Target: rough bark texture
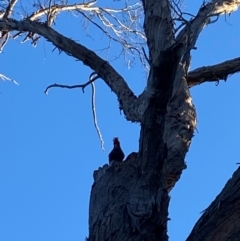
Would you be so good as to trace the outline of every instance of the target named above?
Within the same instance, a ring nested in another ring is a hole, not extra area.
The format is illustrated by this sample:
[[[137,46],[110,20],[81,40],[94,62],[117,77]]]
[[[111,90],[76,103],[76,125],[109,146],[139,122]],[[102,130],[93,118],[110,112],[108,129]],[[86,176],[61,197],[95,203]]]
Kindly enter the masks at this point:
[[[222,80],[227,80],[228,76],[234,73],[236,73],[240,71],[240,58],[237,58],[230,60],[222,62],[222,63],[211,66],[206,66],[199,68],[196,69],[192,71],[188,74],[188,83],[189,87],[194,87],[192,86],[198,85],[205,82],[210,82]]]
[[[115,240],[117,241],[130,240],[131,237],[135,237],[133,228],[131,224],[129,215],[127,213],[127,201],[130,197],[130,191],[132,190],[136,173],[137,165],[137,153],[132,153],[127,157],[125,161],[110,167],[107,165],[94,172],[94,183],[92,187],[89,212],[89,229],[90,233],[89,240],[103,241],[104,240]]]
[[[233,175],[231,179],[227,182],[225,186],[221,192],[211,204],[204,212],[202,216],[195,225],[191,233],[187,239],[187,241],[203,241],[201,240],[210,241],[236,241],[240,240],[240,168],[238,168]]]
[[[139,153],[135,167],[128,170],[128,160],[122,164],[122,169],[118,168],[118,172],[108,178],[108,172],[109,168],[100,180],[111,179],[109,186],[114,187],[118,186],[121,197],[114,196],[115,202],[104,202],[104,207],[94,207],[98,197],[101,204],[102,202],[102,196],[97,197],[98,189],[98,180],[94,185],[92,190],[90,210],[91,217],[95,215],[95,219],[89,219],[90,233],[89,240],[99,241],[106,240],[168,240],[167,231],[168,210],[169,198],[168,193],[179,178],[182,171],[185,167],[184,159],[190,143],[196,123],[195,118],[195,110],[192,104],[183,70],[179,64],[180,54],[183,48],[182,44],[177,44],[163,52],[157,62],[157,66],[153,64],[149,77],[149,88],[154,89],[149,96],[148,105],[142,117],[140,139]],[[103,220],[106,210],[112,210],[111,221],[109,220],[108,231],[104,230]],[[124,237],[116,234],[120,233],[124,234]],[[123,182],[121,189],[119,182]],[[127,176],[131,175],[131,181]],[[122,224],[117,226],[115,224]],[[125,184],[128,179],[130,180]]]
[[[179,52],[182,48],[181,43],[163,52],[158,62],[159,66],[153,66],[149,78],[155,78],[159,81],[152,81],[155,90],[149,98],[149,104],[142,118],[139,153],[135,167],[128,170],[129,160],[122,164],[123,169],[118,169],[119,174],[114,174],[115,178],[111,177],[110,186],[114,187],[118,186],[121,193],[121,203],[116,196],[114,203],[104,202],[105,208],[97,208],[98,212],[97,218],[89,220],[90,230],[90,235],[89,240],[158,240],[168,240],[167,231],[168,209],[169,199],[168,192],[179,178],[182,171],[185,167],[184,158],[189,146],[195,126],[195,111],[191,101],[186,81],[184,78],[178,80],[179,76],[182,77],[183,72],[179,66]],[[126,222],[126,224],[115,227],[107,232],[97,230],[102,226],[102,218],[106,210],[113,210],[111,217],[111,224],[108,228],[114,223],[122,223]],[[92,217],[97,214],[94,211],[98,191],[95,183],[91,195],[95,201],[93,202],[91,197],[90,213]],[[110,179],[107,174],[110,167],[102,177],[102,179]],[[114,236],[118,233],[126,234],[125,238]],[[124,184],[130,174],[132,180],[127,182],[127,188]],[[119,181],[123,183],[123,188],[120,188]],[[91,233],[98,234],[98,236],[91,235]],[[99,200],[102,203],[102,195]],[[180,74],[176,75],[177,69]],[[121,212],[115,210],[122,210]]]
[[[181,31],[175,40],[172,34],[171,20],[168,1],[143,1],[145,16],[144,26],[150,54],[150,71],[147,86],[141,97],[143,102],[140,102],[141,128],[137,163],[125,173],[128,167],[129,159],[122,164],[122,169],[118,168],[118,172],[109,176],[108,169],[101,179],[106,181],[100,185],[104,188],[108,179],[110,193],[119,193],[114,197],[106,198],[103,205],[95,207],[96,203],[102,203],[103,198],[97,195],[100,189],[98,181],[94,184],[91,195],[90,213],[92,217],[89,221],[90,233],[89,241],[111,240],[162,241],[168,240],[167,231],[169,192],[181,176],[182,171],[186,166],[184,160],[190,144],[196,124],[196,113],[189,91],[187,82],[190,59],[190,51],[194,46],[201,31],[209,22],[211,16],[231,11],[231,6],[222,6],[230,2],[222,1],[218,4],[211,2],[200,9],[196,17]],[[110,214],[105,217],[110,209]]]

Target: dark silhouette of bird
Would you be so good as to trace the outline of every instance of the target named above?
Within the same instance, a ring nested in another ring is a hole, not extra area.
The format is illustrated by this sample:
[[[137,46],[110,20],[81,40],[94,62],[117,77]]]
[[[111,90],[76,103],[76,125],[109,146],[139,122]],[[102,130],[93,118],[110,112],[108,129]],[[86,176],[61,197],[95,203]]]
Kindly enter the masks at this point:
[[[121,148],[120,143],[117,137],[116,136],[113,140],[113,144],[114,146],[112,150],[109,154],[109,163],[112,164],[112,162],[117,161],[115,162],[119,162],[123,161],[125,155],[124,154],[124,153]]]

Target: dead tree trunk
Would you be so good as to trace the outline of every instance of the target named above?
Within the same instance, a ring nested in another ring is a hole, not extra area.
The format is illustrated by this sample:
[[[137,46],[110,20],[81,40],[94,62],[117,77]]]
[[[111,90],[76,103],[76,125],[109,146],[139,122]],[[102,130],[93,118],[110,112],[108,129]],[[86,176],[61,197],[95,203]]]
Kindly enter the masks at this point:
[[[202,30],[210,21],[211,17],[236,10],[240,2],[232,1],[211,1],[200,8],[198,14],[187,23],[177,36],[174,36],[170,6],[170,1],[161,1],[149,0],[142,1],[145,15],[144,26],[149,52],[150,71],[146,89],[138,99],[138,110],[141,116],[138,120],[141,124],[140,138],[138,155],[132,155],[119,167],[107,169],[105,173],[100,178],[96,179],[91,192],[89,228],[89,241],[149,241],[163,241],[168,240],[167,228],[169,197],[168,193],[180,177],[182,170],[186,167],[184,161],[185,155],[188,150],[196,124],[196,115],[187,84],[189,66],[191,61],[190,52],[195,46],[198,36]],[[213,77],[220,78],[218,74]]]
[[[92,1],[82,4],[76,4],[66,7],[55,4],[36,11],[29,17],[18,20],[11,18],[16,1],[9,1],[9,5],[2,10],[0,24],[1,38],[0,49],[8,42],[10,31],[19,31],[13,36],[17,37],[23,32],[35,43],[40,38],[36,34],[44,37],[62,51],[75,58],[92,69],[97,78],[101,78],[116,95],[127,120],[140,123],[141,127],[138,153],[133,153],[120,165],[111,167],[105,166],[94,173],[94,183],[92,189],[90,202],[89,241],[163,241],[168,240],[167,231],[169,192],[173,187],[186,167],[184,160],[190,144],[196,124],[196,112],[189,91],[189,87],[208,81],[219,81],[240,70],[239,64],[240,59],[230,60],[215,66],[200,68],[188,73],[191,60],[190,54],[192,49],[196,49],[197,38],[205,26],[216,21],[210,18],[236,11],[240,5],[240,0],[216,0],[204,1],[197,14],[188,20],[184,18],[178,5],[179,1],[161,0],[141,0],[144,13],[144,33],[134,30],[134,24],[127,25],[119,24],[122,32],[124,37],[131,33],[139,33],[147,44],[149,55],[147,60],[150,70],[146,88],[140,96],[136,97],[123,78],[110,64],[88,48],[64,36],[51,28],[52,21],[62,9],[84,11],[98,1]],[[239,240],[239,175],[235,174],[222,193],[204,214],[195,227],[188,240],[225,240]],[[88,20],[102,11],[112,16],[114,20],[118,19],[101,8],[92,7],[94,14],[90,14]],[[135,47],[120,39],[124,46],[128,46],[131,53]],[[128,8],[124,8],[131,21],[135,18],[128,10]],[[47,21],[45,24],[45,18],[39,19],[42,15],[47,15]],[[92,80],[80,87],[85,88]],[[104,24],[103,32],[108,35],[105,31],[106,24]],[[52,87],[57,85],[48,86],[47,90]],[[124,33],[124,29],[131,31]],[[146,57],[145,50],[142,55]]]
[[[149,77],[149,85],[152,91],[147,97],[148,105],[142,117],[139,147],[139,153],[130,155],[120,166],[101,169],[97,172],[91,194],[89,226],[90,232],[89,241],[95,241],[112,240],[116,241],[133,240],[137,241],[148,240],[168,240],[167,232],[167,228],[169,197],[168,193],[179,178],[183,169],[185,168],[184,158],[189,146],[195,126],[195,110],[191,102],[186,80],[183,75],[184,72],[182,67],[179,63],[183,46],[181,43],[175,45],[161,53],[158,60],[152,65]]]

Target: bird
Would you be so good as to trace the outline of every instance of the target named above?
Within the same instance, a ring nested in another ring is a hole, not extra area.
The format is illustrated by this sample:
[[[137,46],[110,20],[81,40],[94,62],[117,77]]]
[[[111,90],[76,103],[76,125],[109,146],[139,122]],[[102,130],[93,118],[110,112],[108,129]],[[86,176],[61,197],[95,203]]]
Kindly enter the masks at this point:
[[[121,148],[119,140],[116,136],[113,140],[113,144],[114,146],[112,150],[109,154],[109,163],[110,165],[113,164],[114,160],[116,162],[122,162],[125,156],[124,153]]]

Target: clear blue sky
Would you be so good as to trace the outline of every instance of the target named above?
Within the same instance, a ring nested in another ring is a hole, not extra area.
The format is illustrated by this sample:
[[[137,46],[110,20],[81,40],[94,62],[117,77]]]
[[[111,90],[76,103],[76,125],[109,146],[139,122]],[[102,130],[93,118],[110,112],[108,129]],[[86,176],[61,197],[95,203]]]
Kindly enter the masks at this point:
[[[125,155],[138,150],[139,125],[127,122],[119,112],[116,96],[111,92],[102,80],[96,80],[98,121],[105,143],[105,152],[101,151],[99,139],[94,128],[91,107],[91,88],[86,88],[84,95],[81,90],[51,89],[48,96],[44,95],[45,86],[53,83],[78,84],[87,81],[91,70],[74,59],[64,54],[52,53],[53,45],[42,39],[36,48],[32,47],[29,42],[21,45],[19,40],[9,42],[0,56],[0,72],[18,81],[19,87],[10,82],[0,81],[0,227],[0,240],[5,241],[68,241],[83,240],[88,234],[88,205],[94,170],[108,162],[108,154],[112,148],[112,137],[119,136]],[[172,241],[184,241],[203,210],[213,201],[237,167],[236,162],[240,162],[239,144],[240,102],[240,75],[236,74],[217,86],[212,82],[190,89],[198,112],[198,129],[186,158],[188,167],[171,193],[169,235]],[[240,56],[239,44],[240,40],[240,12],[227,16],[222,16],[216,23],[205,28],[197,43],[197,50],[192,52],[192,62],[191,69],[205,65],[209,65]],[[57,28],[62,33],[86,45],[93,50],[99,49],[99,42],[103,37],[91,27],[88,34],[94,34],[95,39],[85,37],[80,20],[72,16],[68,17],[64,15]],[[125,65],[121,59],[111,63],[122,74],[137,95],[142,91],[146,82],[146,73],[137,65],[129,70]],[[202,1],[187,2],[186,10],[195,13]]]

